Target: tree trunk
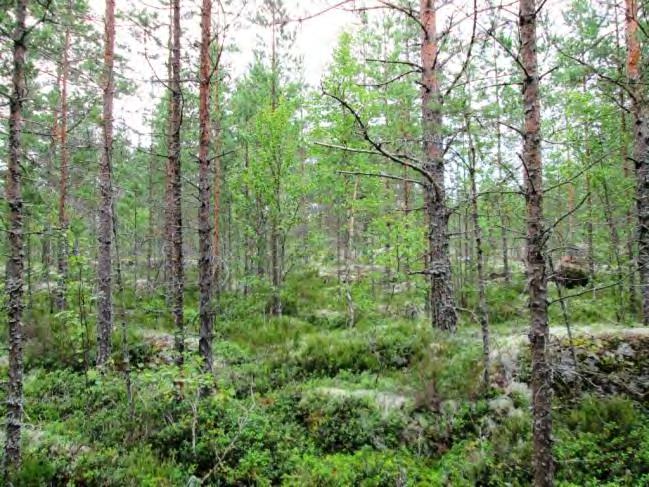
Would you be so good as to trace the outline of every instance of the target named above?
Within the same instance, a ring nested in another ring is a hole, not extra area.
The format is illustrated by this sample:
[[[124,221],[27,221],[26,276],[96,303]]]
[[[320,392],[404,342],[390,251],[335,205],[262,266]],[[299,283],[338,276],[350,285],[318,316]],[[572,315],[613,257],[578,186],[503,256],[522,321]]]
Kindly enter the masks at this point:
[[[495,94],[496,100],[497,119],[496,124],[496,161],[499,175],[499,179],[502,179],[502,168],[503,164],[502,155],[502,143],[501,112],[500,88],[498,85],[500,82],[500,75],[497,60],[496,40],[494,38],[494,85],[496,85],[496,90]],[[509,246],[507,228],[507,219],[502,205],[498,205],[498,210],[500,222],[500,230],[502,258],[503,271],[505,282],[509,284],[511,280],[511,274],[509,262]]]
[[[112,304],[112,258],[111,254],[112,232],[112,161],[114,76],[113,72],[115,33],[115,0],[107,0],[105,12],[105,37],[103,93],[103,149],[100,162],[99,174],[100,200],[98,239],[99,243],[98,260],[98,275],[97,326],[98,342],[97,365],[102,366],[109,360],[111,351],[111,334],[113,325]]]
[[[9,366],[6,393],[6,434],[3,471],[6,484],[10,482],[12,474],[21,467],[21,433],[23,406],[23,344],[22,331],[24,250],[23,249],[23,206],[21,184],[22,173],[21,168],[22,149],[21,144],[21,135],[23,120],[23,103],[27,93],[25,78],[27,0],[17,0],[15,6],[15,26],[13,34],[13,55],[12,94],[9,101],[9,130],[8,157],[5,186],[5,196],[8,206],[8,258],[6,264],[7,325],[8,329]]]
[[[426,272],[430,280],[430,293],[429,297],[432,325],[443,330],[454,332],[457,326],[457,317],[453,293],[449,249],[448,223],[449,213],[445,200],[444,161],[443,162],[441,101],[436,60],[438,52],[436,24],[436,9],[434,0],[420,0],[421,25],[423,29],[421,53],[422,69],[422,86],[421,90],[422,106],[423,145],[425,160],[424,169],[431,179],[425,183],[425,198],[429,224],[428,231],[429,263]]]
[[[626,6],[627,71],[629,90],[632,95],[632,111],[635,127],[634,131],[633,158],[636,174],[636,207],[637,215],[638,269],[642,299],[642,313],[644,326],[649,326],[649,129],[647,119],[649,115],[645,106],[645,94],[641,83],[639,67],[641,60],[641,50],[637,35],[638,24],[637,15],[637,0],[625,0]]]
[[[170,86],[171,93],[167,172],[168,182],[167,213],[168,245],[170,249],[170,275],[171,310],[176,331],[175,347],[178,354],[177,363],[181,364],[183,360],[184,346],[184,285],[182,219],[182,194],[180,138],[181,122],[182,117],[180,77],[180,0],[172,0],[172,9],[171,75]]]
[[[618,283],[614,290],[616,294],[616,300],[618,305],[616,308],[616,317],[618,322],[622,321],[624,317],[625,306],[623,297],[624,291],[624,279],[620,253],[620,239],[609,195],[609,189],[605,178],[602,180],[603,198],[603,206],[605,218],[609,229],[611,254],[613,263],[615,267],[616,277]]]
[[[214,132],[214,177],[213,181],[214,187],[213,230],[213,244],[212,249],[214,290],[218,299],[218,294],[221,289],[222,268],[223,264],[221,252],[221,177],[221,150],[222,152],[221,137],[220,92],[219,65],[220,61],[219,46],[215,46],[217,51],[216,64],[213,76],[214,86],[214,111],[215,117],[213,126]]]
[[[148,165],[148,180],[147,178],[148,188],[147,202],[148,208],[148,220],[147,243],[147,253],[146,258],[147,264],[147,270],[146,274],[148,291],[154,289],[152,281],[153,281],[153,252],[155,237],[154,208],[154,186],[153,182],[154,162],[154,137],[152,136],[151,145],[151,154]],[[154,128],[152,123],[152,134],[154,134]]]
[[[477,281],[478,289],[478,320],[481,328],[483,347],[483,382],[485,392],[489,390],[490,384],[490,342],[488,309],[485,286],[484,265],[484,255],[482,241],[482,231],[479,221],[479,214],[478,197],[476,179],[476,170],[477,164],[475,147],[471,130],[469,115],[466,113],[466,127],[469,144],[469,168],[471,215],[476,256]]]
[[[627,207],[625,216],[627,232],[625,243],[627,257],[628,283],[628,305],[634,318],[637,313],[637,305],[638,301],[636,283],[636,274],[637,268],[635,262],[634,250],[636,234],[635,236],[635,224],[634,209],[633,204]],[[630,180],[632,176],[632,167],[627,144],[623,142],[620,146],[620,157],[624,176],[626,180]],[[616,52],[620,59],[622,59],[622,48],[618,11],[616,7],[614,16],[616,43]],[[620,130],[622,134],[628,134],[627,117],[626,110],[620,109]],[[620,86],[618,92],[618,107],[626,107],[626,99],[624,87]],[[624,70],[624,66],[620,63],[617,68],[618,74],[621,80]]]
[[[524,145],[522,159],[525,170],[524,174],[527,220],[527,242],[526,257],[529,299],[530,321],[529,337],[531,344],[532,365],[533,431],[533,457],[534,485],[538,487],[554,485],[554,464],[552,451],[551,388],[551,371],[547,347],[549,339],[546,262],[545,257],[545,232],[543,218],[543,184],[540,129],[541,116],[540,112],[539,83],[537,53],[536,20],[538,12],[535,0],[521,0],[519,15],[521,66],[523,70]]]
[[[62,65],[61,84],[61,121],[59,128],[60,156],[60,182],[58,215],[59,237],[57,257],[58,277],[58,283],[55,303],[58,310],[63,310],[66,306],[66,300],[68,265],[68,231],[69,221],[66,209],[67,199],[69,172],[68,118],[68,104],[67,100],[69,71],[70,27],[66,27]],[[69,8],[71,12],[71,4]]]
[[[203,359],[203,367],[205,371],[211,372],[213,363],[212,352],[213,319],[212,298],[212,281],[213,275],[211,237],[212,237],[210,200],[211,196],[209,147],[210,143],[210,106],[209,102],[210,94],[211,67],[209,50],[211,38],[211,16],[212,4],[211,0],[203,0],[201,11],[201,36],[200,59],[199,100],[199,150],[198,154],[199,168],[199,208],[198,212],[199,258],[198,266],[199,280],[199,320],[200,324],[199,335],[199,352]]]

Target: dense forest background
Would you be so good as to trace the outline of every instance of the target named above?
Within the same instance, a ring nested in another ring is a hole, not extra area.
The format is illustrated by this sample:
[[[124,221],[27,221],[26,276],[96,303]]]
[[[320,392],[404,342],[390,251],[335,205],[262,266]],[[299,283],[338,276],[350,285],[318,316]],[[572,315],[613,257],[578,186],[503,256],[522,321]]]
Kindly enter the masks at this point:
[[[5,300],[2,318],[3,475],[7,485],[647,485],[649,481],[649,176],[648,5],[642,0],[428,0],[293,2],[287,0],[104,2],[65,0],[0,0],[0,169],[4,174],[0,248]],[[343,11],[346,19],[321,76],[305,71],[309,30]]]

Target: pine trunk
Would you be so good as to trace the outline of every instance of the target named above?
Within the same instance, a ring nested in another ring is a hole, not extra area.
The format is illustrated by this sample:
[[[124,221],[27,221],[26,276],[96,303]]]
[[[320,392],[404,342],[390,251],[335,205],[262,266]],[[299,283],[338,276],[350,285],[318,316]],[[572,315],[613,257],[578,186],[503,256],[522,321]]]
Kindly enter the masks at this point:
[[[532,361],[533,453],[534,486],[539,487],[554,485],[554,464],[552,450],[552,436],[551,403],[552,399],[551,378],[551,371],[547,346],[549,339],[547,285],[547,277],[545,255],[545,231],[543,221],[543,182],[540,128],[541,123],[537,50],[536,21],[538,12],[535,0],[520,0],[519,18],[521,63],[523,72],[524,143],[522,159],[525,170],[524,174],[527,221],[527,243],[526,254],[530,318],[530,337]]]
[[[65,36],[61,80],[61,121],[59,128],[60,156],[60,178],[58,215],[59,237],[57,258],[58,282],[55,305],[58,310],[63,310],[66,306],[66,300],[68,265],[68,229],[69,221],[67,213],[67,199],[69,172],[68,118],[68,101],[67,103],[69,70],[70,28],[67,26]]]
[[[457,317],[453,293],[451,268],[449,256],[449,245],[448,226],[449,212],[445,200],[444,162],[443,160],[441,99],[436,61],[438,52],[436,25],[436,8],[434,0],[421,0],[420,5],[421,24],[423,29],[421,53],[422,69],[422,87],[421,91],[422,105],[423,146],[425,159],[424,168],[430,179],[425,184],[425,198],[428,221],[428,268],[426,272],[430,280],[430,292],[429,297],[432,325],[443,330],[454,332],[457,326]]]
[[[638,268],[642,298],[642,313],[644,326],[649,326],[649,130],[647,118],[649,114],[645,105],[644,89],[641,84],[641,77],[639,69],[641,58],[641,48],[637,37],[638,23],[637,17],[638,9],[637,0],[625,0],[626,6],[627,71],[629,90],[632,95],[632,107],[631,111],[634,118],[634,127],[633,160],[635,164],[636,182],[636,210],[637,214]]]
[[[167,215],[168,245],[170,249],[170,300],[173,319],[176,332],[175,347],[178,354],[177,362],[182,364],[184,349],[184,285],[182,219],[182,192],[180,139],[181,121],[180,52],[180,0],[173,0],[172,5],[171,77],[170,84],[171,95],[167,171],[168,182]]]
[[[111,336],[113,324],[112,303],[112,257],[111,253],[112,239],[112,174],[113,114],[114,80],[113,67],[114,61],[115,25],[115,0],[107,0],[105,14],[105,37],[103,93],[103,148],[101,156],[99,172],[100,203],[98,237],[99,244],[98,259],[98,272],[97,325],[98,342],[97,365],[102,366],[109,360],[111,352]]]
[[[211,14],[212,4],[211,0],[203,0],[201,12],[201,38],[199,94],[199,208],[198,212],[199,258],[198,266],[199,280],[199,320],[200,324],[199,337],[199,352],[203,359],[203,366],[205,371],[211,371],[213,362],[212,353],[213,320],[212,297],[212,245],[211,211],[210,162],[209,154],[210,138],[210,91],[211,67],[209,50],[211,38]]]
[[[21,160],[22,156],[21,137],[23,121],[23,102],[27,93],[25,78],[27,0],[17,0],[15,7],[15,26],[13,34],[13,55],[12,94],[9,101],[9,130],[8,159],[5,186],[5,197],[8,207],[8,258],[6,264],[6,281],[5,286],[7,297],[6,301],[8,337],[9,359],[8,381],[6,388],[6,434],[3,471],[6,483],[10,481],[12,475],[21,465],[21,433],[23,409],[23,330],[22,315],[24,251],[23,246],[23,206],[21,184]]]

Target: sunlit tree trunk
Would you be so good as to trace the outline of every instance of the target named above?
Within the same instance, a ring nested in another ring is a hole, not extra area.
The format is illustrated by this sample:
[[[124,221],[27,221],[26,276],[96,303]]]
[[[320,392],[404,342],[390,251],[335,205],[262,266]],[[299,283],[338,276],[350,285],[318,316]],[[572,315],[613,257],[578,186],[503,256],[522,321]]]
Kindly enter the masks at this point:
[[[6,283],[5,281],[9,358],[8,381],[6,385],[6,434],[3,470],[5,481],[8,484],[13,473],[21,466],[21,432],[23,409],[23,330],[22,315],[24,251],[23,246],[23,205],[21,183],[22,173],[21,164],[22,154],[21,137],[23,121],[23,103],[27,93],[25,78],[27,0],[17,0],[15,4],[15,25],[12,37],[13,49],[12,93],[9,100],[9,125],[8,156],[5,186],[5,197],[8,207],[7,221],[8,253],[6,264]]]
[[[103,89],[103,118],[102,122],[103,136],[103,147],[100,161],[99,174],[100,203],[98,237],[99,244],[98,259],[97,334],[98,338],[97,366],[102,366],[109,360],[111,351],[111,335],[113,324],[112,301],[112,223],[112,173],[113,119],[114,77],[113,69],[114,63],[115,24],[115,0],[107,0],[105,10],[105,35]]]
[[[548,351],[549,335],[548,319],[547,278],[545,255],[545,243],[546,235],[543,220],[543,180],[540,127],[541,122],[537,52],[536,22],[538,13],[535,0],[521,0],[519,8],[520,50],[523,84],[524,138],[522,159],[524,171],[527,223],[527,235],[526,258],[529,296],[530,326],[529,336],[531,344],[532,365],[533,457],[534,485],[538,487],[553,485],[554,473],[554,464],[552,450],[552,436],[551,403],[552,399],[551,378],[551,370]]]
[[[432,325],[440,329],[455,332],[457,325],[457,317],[452,286],[452,279],[449,252],[448,219],[450,214],[445,200],[444,163],[443,159],[441,97],[439,85],[437,60],[438,50],[436,24],[436,8],[434,0],[420,0],[421,25],[423,29],[421,53],[422,71],[421,93],[422,103],[423,146],[425,159],[424,168],[431,180],[425,183],[425,198],[427,215],[429,220],[428,233],[428,267],[426,272],[430,280],[430,293],[429,297]]]

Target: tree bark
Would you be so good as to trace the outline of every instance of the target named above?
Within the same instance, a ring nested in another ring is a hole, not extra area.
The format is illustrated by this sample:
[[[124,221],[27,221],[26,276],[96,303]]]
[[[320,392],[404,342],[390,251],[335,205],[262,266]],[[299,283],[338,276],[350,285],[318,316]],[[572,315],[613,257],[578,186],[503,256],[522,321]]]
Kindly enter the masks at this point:
[[[500,76],[497,59],[496,41],[494,38],[494,78],[496,105],[497,116],[496,125],[496,161],[499,175],[499,179],[502,179],[502,169],[503,165],[502,152],[502,138],[501,117]],[[509,262],[509,246],[507,226],[507,220],[502,205],[498,205],[498,211],[500,222],[500,230],[502,258],[503,272],[506,284],[509,284],[511,280],[511,274]]]
[[[637,236],[638,244],[638,270],[642,299],[642,313],[644,326],[649,326],[649,129],[647,119],[649,115],[646,105],[644,89],[641,83],[641,78],[639,66],[641,61],[641,48],[637,37],[638,23],[637,17],[638,9],[637,0],[625,0],[626,10],[627,71],[627,75],[632,102],[631,110],[634,120],[634,139],[632,159],[635,165],[636,183]]]
[[[171,74],[170,87],[171,93],[167,172],[168,182],[167,213],[168,245],[170,249],[170,294],[171,310],[176,331],[175,347],[178,354],[177,363],[181,364],[183,360],[185,331],[184,326],[184,286],[182,216],[182,192],[180,138],[180,134],[182,119],[180,76],[180,39],[181,35],[180,22],[180,0],[172,0],[172,11]]]
[[[479,220],[479,211],[478,196],[476,178],[476,169],[477,165],[476,154],[476,149],[474,144],[469,115],[465,113],[467,134],[469,145],[469,167],[471,214],[473,226],[473,233],[476,256],[476,262],[478,293],[478,320],[481,328],[483,347],[483,378],[484,390],[488,392],[490,385],[490,341],[488,308],[486,295],[484,269],[484,256],[482,240],[482,231]]]
[[[200,324],[199,335],[199,352],[203,359],[203,367],[205,371],[211,372],[213,363],[212,353],[213,325],[212,291],[213,270],[212,265],[212,251],[211,240],[212,236],[210,198],[211,198],[209,149],[210,143],[210,95],[211,67],[209,50],[211,38],[211,16],[212,4],[211,0],[203,0],[201,11],[201,37],[200,60],[199,99],[199,150],[198,154],[199,170],[199,204],[198,217],[199,251],[198,271],[199,275],[199,320]]]
[[[428,234],[429,260],[427,274],[430,280],[430,292],[429,297],[432,325],[443,330],[454,332],[457,326],[457,317],[452,286],[452,278],[449,251],[448,223],[449,213],[445,200],[444,161],[443,162],[441,96],[439,86],[437,60],[438,50],[436,26],[436,8],[434,0],[420,0],[420,22],[423,28],[421,54],[422,70],[421,96],[422,102],[423,148],[425,158],[424,169],[432,180],[425,183],[425,200],[429,221]]]
[[[222,176],[221,171],[221,155],[222,146],[221,142],[220,85],[220,49],[217,42],[216,51],[216,63],[213,76],[214,90],[214,114],[215,116],[213,125],[214,133],[214,178],[213,183],[214,187],[213,230],[213,242],[212,249],[214,290],[218,301],[218,294],[221,289],[221,278],[223,262],[221,252],[221,180]]]
[[[61,122],[59,126],[60,157],[60,179],[58,215],[59,237],[57,257],[58,281],[55,304],[58,311],[66,308],[66,301],[68,266],[68,231],[69,221],[67,213],[67,199],[69,172],[68,118],[68,102],[69,54],[71,35],[69,26],[66,28],[62,63],[61,86]],[[71,4],[69,8],[71,12]]]
[[[112,209],[112,159],[113,129],[114,63],[115,25],[115,0],[106,0],[105,15],[105,32],[103,88],[103,118],[102,122],[103,136],[103,148],[100,161],[99,174],[100,203],[98,237],[99,246],[98,257],[98,276],[97,327],[98,341],[97,366],[104,366],[109,359],[111,352],[111,336],[113,324],[112,297],[112,236],[113,228]]]
[[[551,388],[551,371],[547,347],[549,339],[547,290],[547,277],[545,255],[545,235],[543,211],[543,182],[540,128],[541,123],[537,50],[536,21],[538,13],[535,0],[520,0],[519,18],[521,63],[523,76],[524,141],[522,159],[525,170],[524,174],[527,220],[527,240],[526,257],[529,299],[530,321],[529,337],[531,344],[532,363],[533,433],[533,457],[534,485],[538,487],[554,485],[554,463],[552,451]]]
[[[8,258],[6,264],[7,322],[8,328],[9,364],[8,379],[6,391],[6,434],[3,470],[5,482],[9,484],[13,472],[20,468],[21,458],[21,433],[23,409],[23,330],[22,315],[24,251],[23,246],[23,205],[21,184],[22,172],[21,162],[22,154],[21,143],[23,119],[23,104],[27,93],[25,76],[27,0],[17,0],[15,4],[15,25],[12,37],[13,49],[12,94],[9,101],[9,129],[8,158],[5,187],[5,197],[8,207]]]

